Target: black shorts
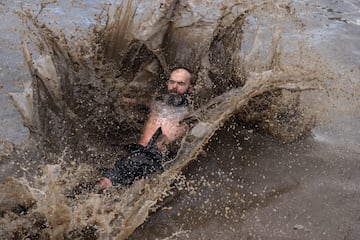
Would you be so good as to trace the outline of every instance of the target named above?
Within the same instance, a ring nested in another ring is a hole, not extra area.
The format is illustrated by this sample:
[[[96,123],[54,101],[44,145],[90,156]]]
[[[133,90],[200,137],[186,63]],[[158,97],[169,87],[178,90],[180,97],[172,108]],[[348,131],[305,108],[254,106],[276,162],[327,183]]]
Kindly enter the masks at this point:
[[[143,178],[151,174],[156,172],[158,173],[163,172],[163,163],[171,160],[174,156],[174,154],[163,154],[155,148],[149,149],[137,144],[132,144],[130,148],[130,152],[128,156],[124,158],[117,160],[113,168],[108,170],[104,172],[103,176],[107,178],[111,181],[113,185],[131,185],[135,180]]]

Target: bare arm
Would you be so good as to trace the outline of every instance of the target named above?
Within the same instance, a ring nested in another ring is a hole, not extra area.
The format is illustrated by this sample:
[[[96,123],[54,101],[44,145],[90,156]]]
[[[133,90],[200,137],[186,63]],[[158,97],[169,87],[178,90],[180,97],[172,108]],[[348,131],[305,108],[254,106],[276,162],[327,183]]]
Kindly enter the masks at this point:
[[[160,124],[153,113],[151,113],[146,123],[141,137],[138,143],[145,147],[148,143],[155,132],[160,126]]]
[[[150,102],[148,98],[135,98],[126,96],[122,96],[120,102],[126,105],[143,105],[148,108],[152,107],[151,106],[151,100]]]

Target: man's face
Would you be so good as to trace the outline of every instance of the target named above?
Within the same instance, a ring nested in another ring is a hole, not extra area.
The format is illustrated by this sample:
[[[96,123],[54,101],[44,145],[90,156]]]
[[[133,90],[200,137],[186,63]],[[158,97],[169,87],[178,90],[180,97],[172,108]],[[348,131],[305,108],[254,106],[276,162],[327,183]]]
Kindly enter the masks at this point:
[[[179,95],[183,94],[187,92],[190,86],[190,76],[188,72],[186,70],[182,69],[177,69],[170,74],[170,78],[167,83],[167,87],[169,94],[175,95]]]

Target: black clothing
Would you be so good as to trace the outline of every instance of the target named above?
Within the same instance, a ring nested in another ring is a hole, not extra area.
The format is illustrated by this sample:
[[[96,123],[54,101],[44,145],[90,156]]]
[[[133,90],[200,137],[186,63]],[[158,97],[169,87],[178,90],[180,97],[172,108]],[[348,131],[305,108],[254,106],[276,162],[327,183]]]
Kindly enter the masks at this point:
[[[175,154],[163,154],[156,148],[155,144],[157,140],[161,134],[161,127],[155,133],[151,139],[146,147],[136,144],[132,144],[128,145],[129,155],[122,159],[116,161],[113,168],[104,172],[103,176],[107,178],[111,181],[113,185],[131,185],[135,180],[143,178],[151,174],[157,172],[159,173],[164,171],[162,164],[170,160],[175,157]]]

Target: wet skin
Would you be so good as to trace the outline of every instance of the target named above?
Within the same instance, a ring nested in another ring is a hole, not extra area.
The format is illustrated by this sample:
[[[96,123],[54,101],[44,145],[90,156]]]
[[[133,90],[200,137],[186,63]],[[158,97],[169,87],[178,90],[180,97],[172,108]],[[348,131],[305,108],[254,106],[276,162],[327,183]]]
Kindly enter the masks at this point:
[[[157,129],[160,127],[162,128],[162,135],[160,139],[157,143],[157,146],[161,151],[166,150],[166,144],[174,141],[185,134],[187,128],[186,125],[180,124],[181,119],[188,113],[187,107],[179,107],[169,106],[161,102],[158,102],[153,104],[152,108],[140,139],[138,143],[143,146],[146,146]],[[191,76],[187,70],[183,69],[176,69],[170,74],[170,78],[167,82],[167,89],[169,94],[176,95],[180,95],[188,92],[192,90],[191,80]],[[112,185],[111,181],[107,178],[103,178],[97,185],[97,188],[111,187]]]

